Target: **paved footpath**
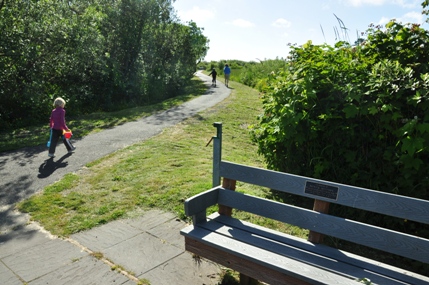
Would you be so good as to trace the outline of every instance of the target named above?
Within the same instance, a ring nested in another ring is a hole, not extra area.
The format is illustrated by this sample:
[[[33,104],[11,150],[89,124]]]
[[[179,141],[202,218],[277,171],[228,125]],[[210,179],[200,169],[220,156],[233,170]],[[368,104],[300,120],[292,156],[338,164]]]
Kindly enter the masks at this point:
[[[218,284],[220,270],[219,266],[208,261],[196,262],[184,248],[184,240],[178,231],[186,225],[171,213],[154,210],[149,211],[136,218],[118,220],[87,231],[75,234],[65,239],[53,236],[35,223],[29,221],[29,216],[14,210],[15,203],[31,196],[56,181],[60,180],[65,174],[77,171],[86,164],[122,148],[147,139],[161,132],[164,128],[172,126],[220,102],[230,94],[230,90],[218,81],[217,87],[212,87],[203,95],[182,105],[137,121],[124,124],[74,141],[77,151],[72,154],[67,154],[65,148],[59,145],[54,159],[48,159],[46,147],[42,146],[3,153],[0,153],[0,285],[35,285],[50,284],[54,285],[115,284],[135,284],[144,279],[153,285],[187,284],[186,285]],[[209,88],[212,79],[200,73],[196,73]]]

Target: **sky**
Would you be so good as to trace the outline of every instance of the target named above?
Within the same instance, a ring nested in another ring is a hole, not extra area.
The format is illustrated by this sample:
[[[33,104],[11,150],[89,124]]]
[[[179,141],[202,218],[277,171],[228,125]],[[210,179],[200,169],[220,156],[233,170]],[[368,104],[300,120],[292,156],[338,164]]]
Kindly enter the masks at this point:
[[[228,60],[259,61],[267,59],[286,58],[289,51],[288,44],[294,44],[301,45],[310,40],[315,44],[327,44],[334,45],[337,40],[346,40],[351,43],[355,42],[359,35],[367,30],[370,24],[379,25],[385,25],[389,20],[394,19],[399,22],[423,24],[424,29],[428,29],[428,24],[425,24],[426,16],[421,14],[422,10],[421,4],[424,0],[213,0],[209,1],[193,0],[176,0],[173,4],[177,14],[182,22],[194,21],[198,27],[203,28],[203,33],[209,40],[209,50],[204,61],[211,61]],[[347,29],[342,31],[341,26]]]

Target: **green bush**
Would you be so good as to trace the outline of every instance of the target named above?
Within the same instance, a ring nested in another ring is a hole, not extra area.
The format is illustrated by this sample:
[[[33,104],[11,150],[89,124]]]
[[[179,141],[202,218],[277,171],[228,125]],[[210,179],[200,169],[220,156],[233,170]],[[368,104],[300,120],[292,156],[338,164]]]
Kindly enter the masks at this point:
[[[259,146],[259,151],[265,158],[269,167],[277,170],[419,198],[429,199],[429,167],[427,163],[429,156],[429,103],[428,90],[429,84],[428,61],[429,33],[416,25],[403,25],[391,21],[383,32],[379,27],[371,27],[367,32],[367,39],[359,46],[352,46],[344,42],[337,43],[335,47],[324,45],[317,46],[309,42],[301,47],[293,47],[287,68],[270,75],[267,81],[267,91],[263,96],[264,113],[260,116],[258,125],[254,126],[252,132],[254,140]]]
[[[269,168],[281,171],[408,196],[429,200],[429,147],[429,75],[428,71],[429,33],[415,25],[402,25],[391,21],[384,31],[376,27],[368,30],[366,40],[356,47],[340,41],[333,47],[326,45],[317,46],[309,42],[301,47],[293,47],[286,69],[270,74],[266,82],[260,81],[263,89],[263,113],[252,130],[253,139],[258,145],[258,151],[265,159]],[[396,218],[383,216],[333,204],[330,210],[333,214],[354,220],[361,221],[429,238],[429,226]],[[386,262],[424,274],[428,272],[428,265],[392,256],[388,256],[342,242],[340,248]],[[287,196],[279,198],[292,204],[306,206],[307,199]],[[334,239],[325,239],[327,243],[337,246]]]

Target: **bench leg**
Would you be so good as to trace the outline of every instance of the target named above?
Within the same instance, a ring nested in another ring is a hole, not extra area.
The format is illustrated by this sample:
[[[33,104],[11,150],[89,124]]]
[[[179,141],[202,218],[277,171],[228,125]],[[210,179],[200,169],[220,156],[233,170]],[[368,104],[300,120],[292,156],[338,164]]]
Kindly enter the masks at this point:
[[[327,214],[329,213],[329,209],[330,203],[325,201],[317,200],[317,198],[314,202],[313,210],[318,212]],[[318,244],[323,242],[324,235],[313,231],[311,231],[309,232],[308,241]]]
[[[252,278],[241,273],[240,274],[240,285],[258,285],[259,283],[256,279]]]
[[[236,180],[232,180],[227,178],[223,178],[222,184],[222,188],[223,187],[230,190],[235,191],[236,187]],[[219,205],[219,208],[218,213],[222,215],[229,216],[233,215],[232,214],[232,208],[224,206],[225,205]]]

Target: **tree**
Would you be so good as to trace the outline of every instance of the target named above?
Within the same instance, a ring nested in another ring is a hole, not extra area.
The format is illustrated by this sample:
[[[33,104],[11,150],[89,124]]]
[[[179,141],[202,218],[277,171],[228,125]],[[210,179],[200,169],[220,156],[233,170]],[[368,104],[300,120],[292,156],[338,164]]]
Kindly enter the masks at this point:
[[[202,35],[202,30],[192,23],[188,26],[181,24],[175,15],[171,0],[118,0],[56,1],[52,0],[34,1],[0,1],[0,102],[0,126],[5,129],[24,126],[37,122],[46,121],[52,106],[52,100],[58,96],[64,97],[70,110],[69,115],[102,110],[112,110],[127,106],[151,103],[175,96],[191,77],[196,68],[196,62],[206,54],[208,40]]]

